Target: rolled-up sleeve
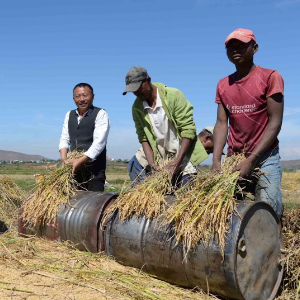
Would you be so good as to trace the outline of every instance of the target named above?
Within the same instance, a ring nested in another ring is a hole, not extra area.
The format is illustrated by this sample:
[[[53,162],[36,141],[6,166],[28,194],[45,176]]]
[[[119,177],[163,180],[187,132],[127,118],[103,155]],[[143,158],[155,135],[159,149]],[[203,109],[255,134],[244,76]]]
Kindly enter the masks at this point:
[[[104,149],[106,145],[109,132],[110,128],[109,118],[107,113],[105,110],[101,109],[98,113],[96,118],[95,121],[95,127],[93,135],[93,142],[89,149],[84,153],[86,156],[93,160],[97,158],[97,157]]]
[[[59,150],[63,148],[69,148],[70,142],[70,138],[68,128],[69,117],[70,111],[66,114],[64,121],[61,135],[59,145]]]

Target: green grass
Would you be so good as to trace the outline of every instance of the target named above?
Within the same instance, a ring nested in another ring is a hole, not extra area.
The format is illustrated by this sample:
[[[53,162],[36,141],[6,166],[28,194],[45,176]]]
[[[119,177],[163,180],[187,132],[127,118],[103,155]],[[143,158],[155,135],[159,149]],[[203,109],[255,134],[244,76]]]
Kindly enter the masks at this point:
[[[46,166],[37,165],[31,164],[27,163],[29,164],[12,164],[0,165],[0,174],[7,175],[17,175],[15,174],[22,175],[33,175],[37,173],[42,174],[49,174],[50,170],[49,167],[47,170]]]
[[[122,179],[112,179],[108,181],[110,182],[109,183],[113,185],[115,184],[122,185],[123,185],[126,180]]]
[[[128,170],[127,172],[127,165],[123,166],[125,165],[118,166],[116,165],[112,165],[108,164],[107,166],[106,173],[109,174],[127,174]]]
[[[15,179],[15,183],[24,191],[26,195],[31,193],[35,187],[36,185],[35,179],[33,178],[29,178],[25,179]]]
[[[34,174],[49,174],[51,170],[50,168],[43,164],[27,163],[19,163],[17,164],[8,164],[0,165],[0,175],[12,175],[12,177],[16,182],[17,185],[24,190],[27,195],[30,193],[35,186],[35,181]],[[128,164],[123,162],[107,162],[107,168],[106,173],[108,178],[107,181],[112,185],[104,190],[107,192],[119,192],[124,185],[128,189],[130,186],[127,168]],[[292,187],[295,186],[299,189],[300,176],[297,176],[298,173],[294,171],[285,171],[283,174],[283,189],[287,189],[283,193],[283,200],[285,208],[290,209],[300,206],[300,194],[292,190]],[[201,166],[200,172],[210,172],[210,166]],[[17,176],[20,175],[20,178]]]

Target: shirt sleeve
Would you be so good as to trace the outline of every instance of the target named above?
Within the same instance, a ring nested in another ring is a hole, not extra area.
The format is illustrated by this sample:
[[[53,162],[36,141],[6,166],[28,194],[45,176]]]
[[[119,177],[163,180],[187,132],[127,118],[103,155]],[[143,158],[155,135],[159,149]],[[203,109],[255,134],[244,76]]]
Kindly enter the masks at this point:
[[[219,82],[217,85],[216,92],[215,103],[220,104],[221,104],[221,98],[219,92]]]
[[[268,81],[268,85],[266,95],[267,98],[270,97],[275,94],[280,93],[283,95],[284,95],[284,82],[282,76],[276,71],[274,71],[270,76]]]
[[[69,117],[70,111],[66,114],[64,121],[61,135],[59,145],[59,150],[63,148],[67,148],[68,150],[70,143],[70,138],[68,128]]]
[[[196,135],[196,127],[193,116],[193,106],[185,97],[183,93],[179,90],[178,89],[175,93],[176,98],[173,117],[175,122],[176,122],[179,133],[182,138],[187,138],[192,140],[195,139]]]
[[[138,101],[141,101],[136,99],[132,107],[132,116],[135,126],[137,136],[140,143],[147,141],[148,141],[147,137],[144,130],[144,127],[140,120],[141,116],[140,117],[141,113],[139,112],[140,108],[140,104],[141,105]]]
[[[84,153],[86,156],[93,160],[97,158],[97,157],[104,149],[106,145],[109,132],[110,128],[110,125],[108,115],[106,111],[102,109],[98,112],[96,119],[95,120],[95,126],[93,136],[93,142],[89,149]]]

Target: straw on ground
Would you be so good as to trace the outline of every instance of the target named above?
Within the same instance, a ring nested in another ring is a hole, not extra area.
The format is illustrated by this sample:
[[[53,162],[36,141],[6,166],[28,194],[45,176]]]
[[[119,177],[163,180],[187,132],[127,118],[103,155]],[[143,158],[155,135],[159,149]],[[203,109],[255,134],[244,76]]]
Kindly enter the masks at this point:
[[[21,206],[24,195],[23,191],[20,189],[12,179],[6,176],[1,176],[0,179],[0,220],[8,225],[10,225],[15,222],[19,209]]]

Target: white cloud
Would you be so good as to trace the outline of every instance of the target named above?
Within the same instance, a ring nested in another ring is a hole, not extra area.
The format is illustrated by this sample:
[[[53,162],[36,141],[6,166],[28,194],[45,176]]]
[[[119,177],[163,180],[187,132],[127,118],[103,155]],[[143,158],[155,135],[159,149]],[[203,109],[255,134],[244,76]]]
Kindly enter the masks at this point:
[[[297,121],[291,120],[287,120],[289,121],[284,121],[282,127],[281,131],[279,135],[279,141],[280,153],[282,160],[291,160],[300,159],[300,124],[298,120]]]
[[[275,7],[278,8],[282,8],[280,7],[295,5],[295,4],[300,3],[300,0],[284,0],[282,1],[278,1],[275,3]]]
[[[284,110],[284,116],[288,116],[298,114],[300,114],[300,108],[285,107]]]
[[[279,135],[279,139],[282,140],[291,139],[300,140],[300,125],[299,121],[288,120],[283,122],[281,131]]]
[[[280,143],[280,152],[281,160],[295,160],[300,159],[300,142],[298,142],[298,144],[291,146],[291,144],[289,143]]]

